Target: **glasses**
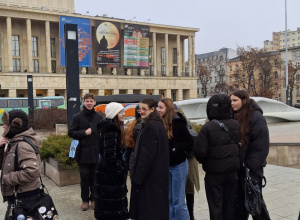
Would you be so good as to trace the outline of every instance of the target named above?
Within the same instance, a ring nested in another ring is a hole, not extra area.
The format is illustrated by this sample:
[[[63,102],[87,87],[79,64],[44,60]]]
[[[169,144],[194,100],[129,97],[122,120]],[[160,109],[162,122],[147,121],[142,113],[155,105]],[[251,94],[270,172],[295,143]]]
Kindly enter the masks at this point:
[[[145,112],[151,109],[147,108],[149,109],[141,108],[143,109],[138,109],[137,111],[138,113]]]

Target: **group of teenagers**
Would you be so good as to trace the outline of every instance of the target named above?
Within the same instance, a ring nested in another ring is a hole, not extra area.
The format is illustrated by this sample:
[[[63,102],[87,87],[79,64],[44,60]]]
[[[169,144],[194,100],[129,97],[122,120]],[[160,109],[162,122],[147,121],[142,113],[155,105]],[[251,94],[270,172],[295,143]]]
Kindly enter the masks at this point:
[[[188,127],[188,122],[183,112],[175,106],[171,99],[164,98],[157,102],[152,99],[147,98],[140,101],[136,109],[135,119],[124,127],[125,113],[124,107],[120,103],[112,102],[105,107],[105,118],[94,111],[95,98],[89,93],[84,96],[84,110],[74,116],[69,132],[69,136],[80,141],[75,156],[78,163],[81,177],[81,184],[82,210],[88,210],[90,201],[96,220],[121,220],[125,219],[146,220],[193,220],[194,186],[199,190],[199,185],[197,165],[193,160],[201,163],[205,173],[205,188],[209,209],[209,215],[211,220],[241,220],[248,219],[249,215],[244,205],[244,194],[241,180],[245,177],[244,166],[249,169],[249,174],[262,190],[264,175],[263,169],[266,165],[266,159],[269,149],[269,134],[266,122],[262,114],[262,110],[246,91],[239,90],[229,95],[220,93],[212,96],[209,100],[206,108],[208,120],[204,125],[197,136],[193,137]],[[270,220],[269,214],[261,194],[262,202],[261,213],[253,216],[253,220]],[[127,194],[128,190],[126,184],[128,172],[131,183],[130,198],[128,203]],[[228,134],[217,122],[223,124],[232,135]]]
[[[75,155],[79,168],[81,181],[80,185],[82,202],[81,209],[85,211],[92,207],[96,220],[123,220],[127,219],[142,220],[193,220],[194,188],[199,191],[198,160],[205,172],[205,188],[209,209],[210,220],[246,220],[250,216],[244,205],[244,194],[241,182],[244,177],[244,166],[248,167],[251,178],[258,183],[261,190],[263,186],[264,170],[269,149],[269,134],[266,122],[262,114],[262,110],[245,90],[238,90],[229,95],[220,93],[212,96],[209,100],[206,108],[208,120],[204,125],[197,136],[193,137],[188,127],[188,122],[183,112],[175,106],[171,99],[164,98],[157,102],[148,98],[140,101],[136,109],[135,119],[124,127],[125,110],[122,104],[114,102],[109,103],[105,109],[105,116],[95,111],[94,107],[96,103],[94,95],[90,93],[85,94],[83,98],[83,110],[74,115],[68,133],[70,137],[79,141]],[[1,189],[4,200],[9,202],[5,219],[8,219],[9,211],[14,199],[13,189],[15,185],[20,185],[19,199],[29,204],[39,198],[34,194],[40,186],[39,173],[39,156],[21,139],[25,136],[29,137],[39,149],[42,141],[28,125],[28,116],[20,110],[14,110],[6,113],[2,118],[4,133],[0,140]],[[266,206],[262,198],[261,213],[251,217],[255,220],[270,220],[269,214]],[[20,171],[14,171],[12,167],[14,157],[13,151],[19,144]],[[129,172],[131,186],[129,202],[127,198],[127,178]],[[218,122],[226,126],[231,135],[220,126]]]

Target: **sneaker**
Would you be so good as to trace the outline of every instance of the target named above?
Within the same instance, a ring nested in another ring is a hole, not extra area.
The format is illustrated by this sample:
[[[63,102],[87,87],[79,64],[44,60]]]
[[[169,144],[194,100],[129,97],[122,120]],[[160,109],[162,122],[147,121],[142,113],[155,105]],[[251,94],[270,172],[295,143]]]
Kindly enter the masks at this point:
[[[94,210],[95,208],[95,202],[93,201],[91,201],[91,209]]]
[[[89,207],[89,203],[87,202],[83,202],[81,206],[81,210],[83,211],[87,211]]]

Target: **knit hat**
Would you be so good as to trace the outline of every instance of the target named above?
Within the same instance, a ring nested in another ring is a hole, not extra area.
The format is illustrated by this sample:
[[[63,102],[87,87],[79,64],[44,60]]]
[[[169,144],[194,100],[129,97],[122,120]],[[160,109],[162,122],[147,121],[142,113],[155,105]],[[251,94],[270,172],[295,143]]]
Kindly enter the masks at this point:
[[[16,135],[25,131],[28,130],[28,117],[26,113],[24,111],[20,110],[13,110],[8,112],[6,111],[4,112],[1,119],[2,119],[2,122],[6,125],[8,125],[8,129],[3,133],[3,137],[12,138]]]
[[[112,102],[110,103],[106,106],[105,111],[106,118],[111,119],[113,119],[120,111],[124,109],[124,108],[120,103]]]

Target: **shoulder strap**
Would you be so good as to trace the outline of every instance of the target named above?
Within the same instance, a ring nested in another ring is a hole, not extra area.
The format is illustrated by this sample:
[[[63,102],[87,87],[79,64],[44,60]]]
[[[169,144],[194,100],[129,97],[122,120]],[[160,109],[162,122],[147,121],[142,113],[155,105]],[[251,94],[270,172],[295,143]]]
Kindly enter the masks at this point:
[[[231,138],[239,147],[240,145],[240,144],[236,136],[237,135],[232,134],[230,130],[224,125],[226,124],[224,124],[219,121],[215,119],[212,120],[212,121],[219,125]]]

